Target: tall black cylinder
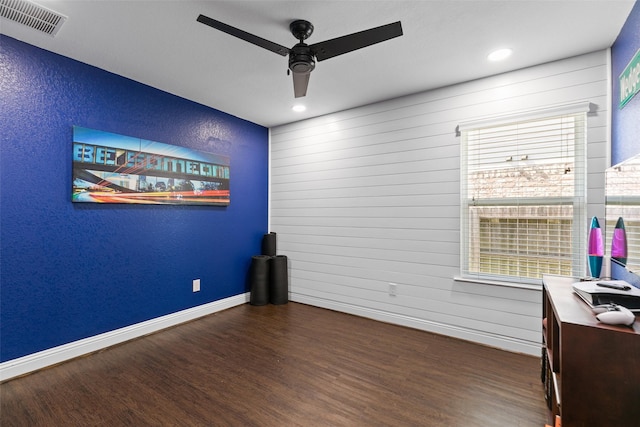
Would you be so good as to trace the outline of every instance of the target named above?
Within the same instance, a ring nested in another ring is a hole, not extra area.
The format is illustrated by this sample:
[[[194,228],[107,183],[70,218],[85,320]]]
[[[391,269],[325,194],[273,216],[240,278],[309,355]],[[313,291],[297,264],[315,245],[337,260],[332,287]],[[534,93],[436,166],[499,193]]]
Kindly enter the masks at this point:
[[[288,274],[287,257],[283,255],[271,257],[270,263],[269,300],[273,305],[286,304],[288,301]]]
[[[252,256],[252,260],[250,268],[250,304],[259,306],[269,304],[270,258],[272,257],[261,255]]]
[[[261,251],[262,255],[272,256],[276,256],[276,232],[271,232],[264,235],[262,241],[262,249]]]

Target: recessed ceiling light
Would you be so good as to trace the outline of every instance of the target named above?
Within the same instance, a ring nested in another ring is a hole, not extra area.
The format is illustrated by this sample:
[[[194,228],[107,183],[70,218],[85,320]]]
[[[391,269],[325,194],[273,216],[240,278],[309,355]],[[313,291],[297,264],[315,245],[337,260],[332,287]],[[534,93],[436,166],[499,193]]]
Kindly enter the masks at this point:
[[[292,107],[292,110],[296,112],[302,112],[306,110],[306,106],[305,106],[301,104],[297,104]]]
[[[487,56],[488,60],[493,61],[500,61],[505,59],[511,55],[512,54],[512,50],[508,48],[502,48],[504,49],[499,49],[492,52]]]

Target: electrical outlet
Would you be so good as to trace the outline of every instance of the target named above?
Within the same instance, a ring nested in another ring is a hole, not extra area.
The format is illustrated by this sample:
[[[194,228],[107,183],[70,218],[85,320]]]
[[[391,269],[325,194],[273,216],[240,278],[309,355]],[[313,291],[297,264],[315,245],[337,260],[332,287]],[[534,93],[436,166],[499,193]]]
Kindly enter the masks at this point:
[[[192,285],[192,291],[194,292],[198,292],[200,291],[200,287],[201,283],[200,284],[200,279],[194,279]]]
[[[388,291],[390,296],[396,296],[397,294],[397,286],[399,286],[395,283],[389,283],[389,291]]]

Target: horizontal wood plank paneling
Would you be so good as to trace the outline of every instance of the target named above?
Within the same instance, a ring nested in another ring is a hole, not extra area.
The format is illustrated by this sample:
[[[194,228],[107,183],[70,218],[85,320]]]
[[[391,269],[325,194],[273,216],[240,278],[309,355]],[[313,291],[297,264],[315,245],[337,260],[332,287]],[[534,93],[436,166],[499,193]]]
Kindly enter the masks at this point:
[[[455,127],[461,122],[579,101],[589,101],[594,107],[588,118],[588,205],[586,215],[604,214],[604,170],[607,164],[608,130],[608,103],[607,52],[601,51],[471,82],[391,100],[274,128],[271,132],[271,231],[278,233],[278,253],[289,256],[291,299],[361,314],[370,313],[372,317],[387,320],[399,319],[439,332],[449,329],[458,337],[464,330],[480,342],[495,343],[496,336],[504,338],[505,348],[538,354],[540,339],[541,293],[537,290],[456,281],[452,278],[459,274],[460,246],[460,147]],[[389,295],[389,283],[396,284],[396,295]]]

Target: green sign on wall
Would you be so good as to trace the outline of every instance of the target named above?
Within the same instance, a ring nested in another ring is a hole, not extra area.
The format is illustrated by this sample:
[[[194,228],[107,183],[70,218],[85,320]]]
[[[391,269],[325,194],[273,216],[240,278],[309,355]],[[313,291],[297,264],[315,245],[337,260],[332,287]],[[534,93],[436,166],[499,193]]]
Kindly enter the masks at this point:
[[[620,87],[620,101],[619,108],[621,109],[632,99],[634,95],[640,91],[640,48],[625,68],[619,77]]]

